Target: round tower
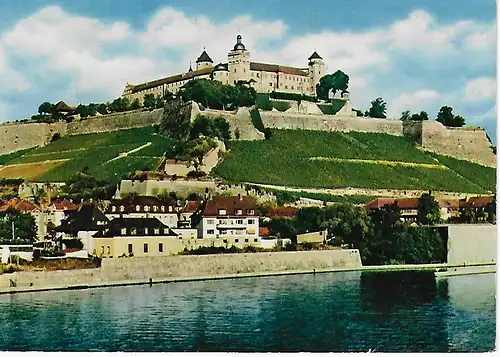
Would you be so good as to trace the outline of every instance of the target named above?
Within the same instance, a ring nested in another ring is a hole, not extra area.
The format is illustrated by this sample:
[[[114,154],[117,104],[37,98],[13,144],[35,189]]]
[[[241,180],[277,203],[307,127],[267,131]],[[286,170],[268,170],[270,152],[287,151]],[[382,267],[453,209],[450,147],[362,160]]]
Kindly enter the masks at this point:
[[[316,95],[316,86],[319,82],[321,78],[325,75],[325,64],[321,56],[315,51],[314,51],[312,55],[307,59],[309,60],[308,67],[309,71],[310,87],[309,89],[311,94]]]
[[[213,64],[213,61],[204,49],[203,51],[196,61],[196,70],[200,70],[206,68],[211,68]]]

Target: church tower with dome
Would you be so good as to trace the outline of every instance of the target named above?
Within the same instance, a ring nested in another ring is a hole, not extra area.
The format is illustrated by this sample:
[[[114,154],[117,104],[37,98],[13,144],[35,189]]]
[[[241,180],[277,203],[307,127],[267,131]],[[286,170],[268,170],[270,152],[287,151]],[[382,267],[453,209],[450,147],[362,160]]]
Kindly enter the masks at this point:
[[[216,80],[224,84],[234,85],[240,81],[252,86],[258,92],[267,93],[275,91],[280,92],[301,94],[316,96],[316,86],[326,73],[325,63],[320,55],[315,51],[308,57],[308,67],[296,67],[279,64],[273,64],[250,61],[250,53],[243,43],[242,36],[238,34],[234,45],[227,55],[227,63],[219,62],[216,66],[205,48],[197,59],[195,70],[190,66],[186,72],[135,85],[127,83],[122,96],[132,101],[138,99],[141,104],[148,93],[158,96],[163,96],[166,92],[176,93],[189,81],[193,79],[203,79]]]

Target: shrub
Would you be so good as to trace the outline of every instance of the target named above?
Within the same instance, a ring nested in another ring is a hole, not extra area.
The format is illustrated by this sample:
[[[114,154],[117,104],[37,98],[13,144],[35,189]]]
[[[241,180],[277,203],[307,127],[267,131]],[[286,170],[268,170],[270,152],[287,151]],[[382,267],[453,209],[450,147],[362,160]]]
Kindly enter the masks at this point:
[[[262,132],[266,131],[265,130],[265,128],[263,124],[262,119],[258,110],[256,109],[254,109],[250,111],[252,123],[256,129]]]
[[[272,110],[273,106],[270,100],[269,93],[257,93],[256,98],[256,108],[268,111],[271,110]]]
[[[303,94],[290,93],[280,92],[276,92],[274,91],[269,94],[270,98],[277,99],[292,100],[299,101],[303,100],[306,101],[317,102],[317,98],[312,96],[310,96]]]
[[[265,128],[264,132],[265,136],[266,141],[267,140],[271,138],[272,136],[272,130],[269,128]]]

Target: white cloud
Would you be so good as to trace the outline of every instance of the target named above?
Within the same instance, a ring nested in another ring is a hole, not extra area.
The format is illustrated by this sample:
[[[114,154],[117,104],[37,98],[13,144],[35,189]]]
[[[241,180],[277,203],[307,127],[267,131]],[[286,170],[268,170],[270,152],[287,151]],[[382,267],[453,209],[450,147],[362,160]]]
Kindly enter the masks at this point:
[[[404,93],[395,98],[392,99],[388,104],[387,114],[389,118],[399,118],[403,111],[408,110],[411,112],[419,112],[422,110],[428,110],[433,107],[436,102],[441,96],[437,91],[428,89],[423,89],[412,93]]]
[[[467,101],[474,102],[485,100],[492,99],[496,97],[497,88],[497,84],[495,78],[480,77],[472,80],[468,82],[465,88],[465,96]]]
[[[469,49],[475,51],[490,50],[495,49],[497,41],[496,42],[497,32],[496,23],[494,23],[490,26],[479,27],[468,35],[466,39],[466,44]]]
[[[28,90],[30,87],[30,85],[21,73],[12,69],[9,63],[3,47],[0,42],[0,92],[4,90],[12,90],[22,92]]]

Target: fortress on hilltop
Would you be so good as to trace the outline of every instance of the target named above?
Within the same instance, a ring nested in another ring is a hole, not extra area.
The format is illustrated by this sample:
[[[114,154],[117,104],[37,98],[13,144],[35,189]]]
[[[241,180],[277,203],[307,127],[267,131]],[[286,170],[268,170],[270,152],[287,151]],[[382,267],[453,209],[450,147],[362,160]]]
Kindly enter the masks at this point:
[[[187,72],[135,85],[127,83],[122,96],[134,101],[137,97],[142,104],[145,94],[151,93],[157,96],[162,96],[167,92],[176,93],[184,84],[193,79],[208,79],[220,81],[224,84],[234,84],[239,81],[243,81],[249,84],[258,92],[268,92],[275,91],[311,95],[316,96],[316,87],[321,77],[325,75],[325,64],[321,56],[315,50],[308,59],[308,66],[303,68],[294,67],[276,64],[270,64],[250,61],[250,53],[242,42],[242,36],[238,34],[236,43],[228,54],[228,63],[220,63],[214,66],[213,61],[204,49],[196,61],[196,71],[190,67]]]

